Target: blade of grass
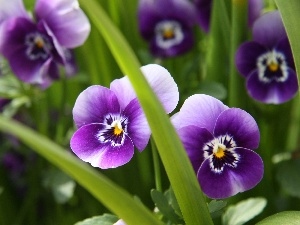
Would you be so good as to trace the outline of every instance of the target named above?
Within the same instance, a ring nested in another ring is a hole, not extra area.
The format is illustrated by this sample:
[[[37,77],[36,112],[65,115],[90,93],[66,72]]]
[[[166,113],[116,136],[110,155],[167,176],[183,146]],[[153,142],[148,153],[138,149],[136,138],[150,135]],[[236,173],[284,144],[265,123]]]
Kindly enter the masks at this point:
[[[127,74],[134,88],[145,113],[152,131],[153,137],[156,143],[160,155],[180,206],[185,221],[187,225],[205,224],[206,225],[212,224],[212,220],[194,172],[181,143],[168,117],[164,112],[163,108],[140,71],[140,65],[134,53],[123,36],[96,1],[85,1],[81,0],[80,3],[87,13],[97,28],[102,34],[123,73]]]
[[[109,209],[121,218],[123,218],[128,224],[137,225],[135,224],[160,225],[163,224],[157,219],[153,215],[145,206],[136,201],[125,191],[108,179],[89,166],[61,147],[44,136],[39,134],[33,130],[15,121],[6,118],[0,115],[0,130],[14,135],[34,150],[53,164],[72,177],[100,201]]]

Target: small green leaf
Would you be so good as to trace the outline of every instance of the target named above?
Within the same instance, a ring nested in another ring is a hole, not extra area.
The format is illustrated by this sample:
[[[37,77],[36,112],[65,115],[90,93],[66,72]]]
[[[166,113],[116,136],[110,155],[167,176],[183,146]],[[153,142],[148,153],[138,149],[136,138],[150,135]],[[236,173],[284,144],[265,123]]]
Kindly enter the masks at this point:
[[[296,197],[300,197],[300,188],[299,190],[300,184],[300,179],[299,175],[300,165],[300,160],[287,160],[289,161],[284,161],[278,164],[277,167],[277,172],[276,177],[282,188],[290,195]]]
[[[78,222],[75,224],[73,225],[111,225],[117,222],[118,221],[118,217],[115,216],[110,214],[104,214],[100,216],[97,216],[83,220],[83,221]]]
[[[275,225],[273,224],[280,225],[299,225],[300,217],[300,211],[284,211],[286,212],[281,212],[268,217],[257,223],[256,225]]]
[[[259,197],[255,198],[250,198],[246,200],[244,200],[240,202],[235,205],[228,207],[222,218],[223,224],[224,225],[241,225],[250,220],[263,211],[267,203],[266,199],[264,198]]]
[[[76,184],[71,178],[64,173],[58,170],[54,169],[53,169],[49,171],[44,175],[46,176],[44,182],[45,187],[50,188],[52,192],[57,203],[62,204],[67,202],[73,195]]]
[[[223,100],[227,97],[227,91],[224,85],[223,84],[211,81],[205,81],[201,83],[198,88],[197,93],[206,94],[214,97],[218,99]]]
[[[153,200],[156,206],[159,210],[164,216],[166,218],[176,224],[181,223],[183,222],[181,218],[177,215],[172,207],[169,203],[167,197],[162,193],[156,190],[152,190],[151,193],[152,200]]]
[[[221,200],[217,201],[218,200],[212,200],[208,205],[209,211],[212,217],[214,218],[219,216],[223,213],[223,209],[227,204],[227,202]]]
[[[182,217],[182,215],[178,202],[174,193],[173,189],[170,187],[165,193],[165,195],[167,198],[169,202],[169,203],[173,208],[176,213],[181,217]]]

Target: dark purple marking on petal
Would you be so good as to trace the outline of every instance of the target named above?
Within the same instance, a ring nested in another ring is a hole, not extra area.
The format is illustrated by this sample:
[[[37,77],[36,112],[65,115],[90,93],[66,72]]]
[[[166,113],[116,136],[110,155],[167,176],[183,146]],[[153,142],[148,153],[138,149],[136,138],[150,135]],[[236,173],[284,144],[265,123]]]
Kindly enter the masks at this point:
[[[231,108],[222,112],[218,118],[216,124],[214,131],[214,137],[218,137],[226,134],[233,137],[237,147],[242,147],[251,149],[255,149],[258,147],[260,139],[260,135],[258,126],[256,122],[252,116],[244,110],[236,108]]]

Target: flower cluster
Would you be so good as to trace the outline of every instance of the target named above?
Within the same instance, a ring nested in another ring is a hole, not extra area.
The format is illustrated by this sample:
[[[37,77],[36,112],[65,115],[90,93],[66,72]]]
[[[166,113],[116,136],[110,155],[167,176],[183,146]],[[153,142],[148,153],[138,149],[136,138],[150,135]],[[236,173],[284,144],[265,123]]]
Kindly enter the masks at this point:
[[[246,84],[249,95],[258,101],[265,103],[279,104],[287,101],[294,97],[297,92],[298,88],[297,76],[295,71],[295,67],[291,50],[289,43],[281,18],[279,11],[273,11],[263,15],[255,21],[252,31],[253,35],[253,40],[242,44],[237,51],[236,56],[236,65],[239,71],[246,79]]]
[[[193,95],[185,101],[180,111],[171,118],[179,134],[193,165],[204,193],[211,198],[225,198],[252,188],[262,179],[263,171],[263,163],[260,157],[252,149],[258,148],[259,140],[259,131],[255,120],[247,113],[240,109],[230,109],[218,100],[206,95]],[[145,116],[127,77],[123,77],[111,83],[110,89],[97,85],[89,87],[80,94],[76,101],[73,111],[74,120],[78,129],[74,134],[71,140],[71,148],[78,157],[94,166],[104,169],[117,167],[126,164],[132,158],[135,146],[140,152],[145,148],[149,140],[150,132]],[[175,109],[179,98],[178,89],[176,84],[168,72],[163,67],[153,64],[140,68],[168,113]]]
[[[162,1],[158,0],[140,0],[138,9],[139,29],[143,38],[149,42],[150,50],[154,56],[161,57],[171,57],[183,54],[190,50],[194,45],[194,40],[193,27],[198,23],[201,28],[206,32],[209,32],[212,3],[212,0],[196,0],[193,2],[186,0],[166,0]],[[263,7],[263,3],[262,0],[250,0],[249,3],[248,22],[250,27],[253,22],[260,14]]]
[[[73,55],[70,49],[74,48],[82,44],[86,39],[90,30],[90,25],[88,19],[79,7],[77,0],[55,0],[51,1],[45,0],[37,0],[34,11],[34,19],[27,13],[21,0],[17,0],[5,1],[1,0],[0,19],[0,52],[8,61],[12,70],[18,78],[24,82],[38,84],[46,88],[52,81],[59,78],[59,65],[65,66],[67,76],[76,73],[76,68]]]

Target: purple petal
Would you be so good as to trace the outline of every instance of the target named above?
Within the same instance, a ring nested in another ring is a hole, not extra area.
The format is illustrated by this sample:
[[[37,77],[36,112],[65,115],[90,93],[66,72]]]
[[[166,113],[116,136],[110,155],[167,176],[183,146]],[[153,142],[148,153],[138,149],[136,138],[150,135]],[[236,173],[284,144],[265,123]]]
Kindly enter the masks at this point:
[[[162,1],[158,0],[140,0],[138,10],[139,28],[142,35],[145,39],[150,40],[154,36],[156,24],[160,21],[167,20],[173,20],[177,21],[187,27],[191,27],[195,24],[196,20],[196,11],[192,3],[188,1],[176,0],[166,0]]]
[[[203,149],[206,143],[213,140],[214,138],[212,134],[206,129],[204,128],[200,128],[196,126],[191,125],[189,126],[183,127],[178,130],[178,134],[182,142],[190,160],[195,171],[196,172],[198,171],[200,167],[204,160],[204,153]]]
[[[263,176],[263,162],[260,156],[253,151],[248,149],[240,148],[235,148],[234,150],[240,157],[236,167],[235,168],[227,166],[225,166],[223,171],[219,173],[214,172],[210,167],[209,159],[205,160],[201,166],[197,174],[198,179],[201,187],[204,193],[210,198],[217,199],[221,199],[230,197],[240,192],[243,192],[252,188],[256,186],[261,180]]]
[[[0,11],[0,24],[5,20],[14,17],[24,17],[29,18],[29,17],[27,13],[22,0],[8,0],[10,1],[4,0],[0,0],[0,6],[1,4]]]
[[[286,33],[283,24],[279,11],[275,11],[266,13],[257,19],[253,25],[253,40],[258,42],[264,46],[268,48],[272,49],[277,43],[281,39],[286,37]]]
[[[120,107],[117,98],[113,92],[107,88],[103,87],[99,85],[95,85],[89,87],[82,92],[81,92],[76,101],[73,110],[73,118],[75,123],[78,128],[84,125],[92,123],[102,123],[105,116],[109,113],[120,113]]]
[[[259,80],[258,73],[257,71],[254,71],[249,77],[247,81],[247,87],[249,95],[255,99],[261,102],[271,104],[280,104],[285,102],[293,98],[297,92],[298,90],[298,83],[296,73],[292,69],[288,68],[287,69],[288,77],[286,81],[282,82],[271,81],[270,83],[263,82]]]
[[[244,110],[236,108],[231,108],[222,112],[218,118],[216,124],[214,131],[214,136],[217,137],[223,135],[227,135],[231,136],[236,143],[236,146],[241,147],[252,149],[256,149],[259,145],[260,135],[258,126],[256,122],[252,116]]]
[[[222,103],[222,102],[217,99],[207,95],[203,94],[195,94],[186,99],[178,114],[176,116],[172,117],[172,121],[177,130],[182,127],[192,125],[205,128],[212,133],[217,119],[221,112],[229,108]]]
[[[248,26],[251,27],[257,18],[261,15],[264,5],[264,4],[262,0],[249,0],[248,5]]]
[[[100,124],[88,124],[90,125],[83,126],[76,131],[71,139],[70,145],[73,152],[81,159],[86,162],[90,162],[92,166],[103,168],[101,169],[114,168],[123,165],[128,162],[129,162],[132,157],[134,152],[134,148],[130,138],[126,137],[123,145],[114,147],[109,144],[105,144],[101,143],[97,137],[97,133],[104,127]]]
[[[84,13],[79,7],[77,0],[50,0],[52,1],[44,0],[38,0],[35,7],[35,11],[38,18],[38,20],[44,20],[50,28],[61,45],[67,48],[73,48],[82,45],[87,38],[89,34],[90,30],[90,24],[88,19]]]
[[[251,41],[252,42],[247,42],[242,44],[238,49],[235,56],[235,62],[238,70],[243,76],[247,77],[252,71],[256,69],[257,65],[257,58],[261,55],[267,52],[267,49],[259,43]]]
[[[212,0],[195,0],[195,5],[198,13],[197,14],[198,22],[200,26],[205,32],[209,32],[210,24],[210,20],[212,8]]]
[[[282,38],[275,47],[274,49],[279,52],[283,54],[287,63],[287,66],[294,70],[295,70],[295,66],[293,57],[289,41],[288,42],[288,38]]]
[[[155,93],[160,100],[165,109],[167,113],[169,113],[174,110],[177,104],[179,99],[179,95],[178,88],[174,80],[168,71],[164,68],[158,65],[150,64],[145,66],[141,67],[142,72]],[[111,84],[110,88],[116,95],[119,100],[121,107],[124,108],[128,105],[130,101],[137,97],[132,86],[127,76],[123,77],[124,78],[114,80]]]
[[[128,119],[129,122],[128,127],[128,134],[136,148],[140,151],[144,150],[149,141],[151,132],[148,123],[140,105],[137,99],[133,99],[128,105],[125,109],[123,113]]]

